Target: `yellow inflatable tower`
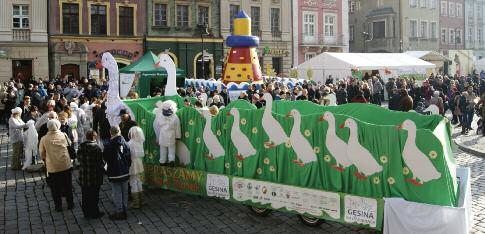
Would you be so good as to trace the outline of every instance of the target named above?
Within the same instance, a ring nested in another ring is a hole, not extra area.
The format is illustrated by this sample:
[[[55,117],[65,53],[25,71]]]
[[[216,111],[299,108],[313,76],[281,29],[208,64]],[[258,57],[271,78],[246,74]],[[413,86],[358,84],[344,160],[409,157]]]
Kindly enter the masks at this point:
[[[243,11],[240,11],[234,20],[233,35],[227,36],[226,45],[231,48],[227,55],[223,71],[223,82],[226,83],[233,82],[237,83],[246,82],[262,82],[262,75],[256,48],[259,44],[259,38],[251,35],[251,20],[247,14]]]

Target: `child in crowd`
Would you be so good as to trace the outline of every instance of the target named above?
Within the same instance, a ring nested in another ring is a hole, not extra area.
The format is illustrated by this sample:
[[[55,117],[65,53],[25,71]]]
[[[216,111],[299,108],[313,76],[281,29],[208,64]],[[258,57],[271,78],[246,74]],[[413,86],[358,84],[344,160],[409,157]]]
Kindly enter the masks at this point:
[[[142,183],[140,176],[140,174],[144,172],[143,163],[144,151],[143,146],[145,139],[144,134],[141,128],[137,126],[135,126],[129,129],[128,138],[131,140],[127,143],[130,149],[132,162],[129,170],[131,191],[132,197],[133,199],[130,205],[131,208],[139,209],[143,203],[143,199],[142,192],[143,192]]]

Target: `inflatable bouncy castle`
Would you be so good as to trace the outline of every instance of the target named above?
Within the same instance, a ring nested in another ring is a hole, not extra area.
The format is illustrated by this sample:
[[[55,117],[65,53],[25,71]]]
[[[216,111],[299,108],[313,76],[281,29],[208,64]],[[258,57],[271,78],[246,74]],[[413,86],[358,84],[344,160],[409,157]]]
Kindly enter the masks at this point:
[[[226,45],[231,48],[228,53],[226,59],[223,71],[223,75],[222,78],[224,83],[235,82],[235,83],[246,82],[262,82],[262,75],[256,48],[259,44],[259,38],[251,35],[251,20],[247,14],[242,10],[234,19],[234,24],[233,35],[227,37]]]

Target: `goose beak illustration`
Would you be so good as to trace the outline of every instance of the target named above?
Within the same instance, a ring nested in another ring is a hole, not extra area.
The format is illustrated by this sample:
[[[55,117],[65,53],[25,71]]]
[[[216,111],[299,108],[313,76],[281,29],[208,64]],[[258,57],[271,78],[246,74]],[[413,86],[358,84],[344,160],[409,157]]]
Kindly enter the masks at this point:
[[[160,61],[156,63],[153,65],[153,67],[158,68],[160,67]]]
[[[339,128],[343,128],[341,129],[345,128],[345,123],[343,123],[339,125]]]
[[[226,116],[231,116],[231,114],[228,110],[228,112],[226,112]]]
[[[104,67],[101,62],[97,61],[99,62],[96,62],[96,69],[99,69],[97,70],[102,69],[104,68]]]
[[[288,112],[286,116],[286,118],[294,117],[293,116],[291,112],[290,112]]]
[[[401,125],[397,125],[396,127],[396,131],[398,131],[402,129],[404,127]]]
[[[321,117],[320,115],[319,121],[321,122],[325,121],[325,117],[322,115]]]

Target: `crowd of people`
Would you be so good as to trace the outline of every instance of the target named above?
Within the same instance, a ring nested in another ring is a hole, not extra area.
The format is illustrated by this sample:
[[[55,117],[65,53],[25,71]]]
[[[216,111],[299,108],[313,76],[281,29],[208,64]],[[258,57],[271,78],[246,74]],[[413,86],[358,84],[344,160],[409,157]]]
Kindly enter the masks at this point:
[[[119,112],[121,122],[119,126],[110,126],[106,116],[106,99],[108,87],[107,82],[103,80],[99,85],[95,80],[84,78],[78,80],[58,77],[51,80],[35,79],[25,82],[13,79],[0,86],[0,123],[8,124],[10,141],[13,147],[13,154],[10,165],[12,170],[26,169],[32,163],[39,160],[44,161],[47,173],[47,182],[51,189],[56,211],[62,211],[62,197],[66,198],[67,208],[71,210],[74,206],[73,200],[72,169],[79,166],[79,181],[82,191],[82,210],[86,218],[100,218],[104,214],[98,210],[99,190],[103,182],[103,178],[106,174],[113,190],[112,198],[116,209],[110,217],[115,220],[126,219],[126,210],[128,206],[128,190],[131,189],[132,208],[139,208],[143,202],[142,185],[139,176],[143,171],[142,159],[144,155],[143,146],[144,134],[126,110]],[[439,114],[444,115],[449,110],[452,115],[451,123],[462,128],[462,133],[466,134],[473,129],[471,124],[475,113],[481,116],[485,113],[485,82],[476,75],[464,77],[432,75],[422,82],[409,78],[391,78],[385,82],[378,74],[374,75],[365,74],[362,80],[353,78],[336,80],[329,76],[325,83],[306,81],[293,87],[272,79],[265,80],[264,84],[253,84],[245,91],[239,91],[237,98],[225,88],[212,90],[207,87],[184,87],[178,89],[179,95],[185,98],[184,106],[192,106],[197,109],[207,108],[214,116],[233,99],[247,100],[258,108],[265,107],[264,93],[268,93],[276,100],[306,100],[321,105],[340,105],[348,103],[370,103],[381,106],[386,98],[389,109],[397,111],[414,111],[423,113],[428,106],[435,105],[439,110]],[[27,146],[38,145],[39,152],[28,147],[32,159],[25,158]],[[162,96],[163,88],[153,88],[151,96]],[[134,99],[138,98],[137,92],[130,92],[127,98]],[[192,103],[189,98],[196,98],[196,102]],[[26,134],[28,128],[30,133]]]

